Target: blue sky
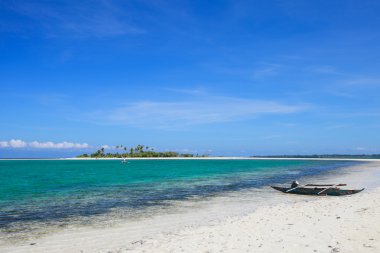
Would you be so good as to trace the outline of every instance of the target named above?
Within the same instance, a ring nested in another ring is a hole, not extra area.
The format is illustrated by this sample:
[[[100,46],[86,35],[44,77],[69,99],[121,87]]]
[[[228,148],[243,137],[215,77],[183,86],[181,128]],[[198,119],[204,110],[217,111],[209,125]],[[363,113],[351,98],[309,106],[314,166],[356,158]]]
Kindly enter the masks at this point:
[[[104,1],[5,1],[0,2],[0,111],[0,157],[23,157],[70,156],[94,150],[103,145],[111,146],[122,144],[129,146],[144,144],[158,149],[217,155],[311,154],[318,153],[380,153],[380,1],[374,1],[182,1]]]

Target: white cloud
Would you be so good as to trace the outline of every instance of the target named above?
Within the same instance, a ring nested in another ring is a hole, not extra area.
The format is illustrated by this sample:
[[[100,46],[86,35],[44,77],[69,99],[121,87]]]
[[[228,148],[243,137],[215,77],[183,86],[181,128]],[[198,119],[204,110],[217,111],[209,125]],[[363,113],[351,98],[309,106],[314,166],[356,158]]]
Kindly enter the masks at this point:
[[[86,143],[75,143],[69,142],[63,141],[65,142],[55,143],[50,141],[46,142],[40,142],[36,141],[30,142],[28,143],[21,140],[17,140],[13,139],[9,141],[1,141],[0,144],[0,148],[22,148],[26,147],[35,148],[56,149],[80,149],[89,148],[90,146]]]
[[[253,72],[253,76],[255,79],[259,79],[273,76],[277,75],[280,71],[280,70],[284,69],[285,66],[279,64],[265,63],[261,63],[258,68],[255,68]]]
[[[63,3],[59,4],[29,1],[30,2],[14,2],[6,6],[11,10],[27,18],[31,21],[29,26],[20,25],[15,23],[13,26],[19,29],[39,28],[47,34],[54,37],[72,35],[82,37],[99,37],[118,36],[122,35],[144,33],[142,29],[133,24],[130,17],[131,13],[130,8],[127,8],[121,4],[117,4],[110,1],[93,1],[90,8],[80,0],[74,3]]]
[[[163,88],[166,90],[173,92],[185,94],[189,95],[193,95],[197,96],[202,95],[207,95],[206,91],[205,89],[201,87],[202,88],[190,88],[186,89],[170,88]]]
[[[344,81],[344,84],[352,86],[376,86],[380,85],[380,78],[355,78],[357,79],[353,79]]]
[[[102,145],[101,148],[107,149],[111,149],[112,148],[108,145]]]
[[[66,142],[66,141],[59,143],[55,143],[50,141],[46,142],[42,142],[34,141],[29,143],[29,147],[38,148],[65,149],[78,149],[89,148],[89,145],[86,143],[78,143]]]
[[[22,148],[27,146],[27,143],[21,140],[11,139],[8,143],[9,146],[13,148]]]
[[[272,67],[269,66],[264,68],[256,69],[253,74],[254,78],[261,78],[266,77],[273,76],[277,74],[277,72],[276,68]]]
[[[9,145],[7,141],[0,141],[0,148],[4,148],[9,147]]]
[[[319,66],[307,68],[310,70],[317,73],[326,74],[340,74],[336,69],[335,67],[327,65],[323,65],[325,66]]]
[[[345,124],[332,124],[334,125],[330,125],[325,128],[329,129],[340,129],[349,127],[349,125]]]
[[[273,139],[277,139],[283,137],[280,135],[268,135],[266,136],[262,136],[261,139],[267,139],[268,140]]]
[[[260,115],[267,114],[282,114],[295,113],[306,109],[306,105],[292,105],[280,103],[272,101],[255,100],[227,97],[203,97],[194,101],[182,102],[157,102],[151,101],[133,103],[126,106],[109,111],[103,111],[92,114],[91,117],[96,118],[97,121],[120,124],[151,128],[173,128],[194,125],[217,123],[251,119]]]

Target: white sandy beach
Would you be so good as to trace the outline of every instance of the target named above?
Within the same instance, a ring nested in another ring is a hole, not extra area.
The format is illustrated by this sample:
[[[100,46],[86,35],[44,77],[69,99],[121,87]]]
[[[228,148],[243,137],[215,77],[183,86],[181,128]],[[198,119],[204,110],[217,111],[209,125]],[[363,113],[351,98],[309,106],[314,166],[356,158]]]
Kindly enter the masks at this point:
[[[260,252],[380,252],[380,188],[372,192],[345,198],[324,198],[313,201],[262,208],[247,216],[229,219],[213,227],[207,226],[194,229],[185,229],[175,234],[161,235],[156,238],[139,241],[137,246],[129,247],[130,250],[138,252]],[[114,252],[128,252],[127,248]]]
[[[371,162],[349,168],[348,172],[332,178],[321,178],[317,181],[329,183],[347,183],[354,188],[370,186],[364,192],[354,195],[343,197],[319,197],[301,196],[272,192],[268,195],[281,200],[259,207],[252,211],[238,214],[231,212],[230,216],[224,208],[223,201],[213,202],[203,215],[196,216],[203,211],[199,210],[193,212],[181,213],[148,219],[144,221],[113,226],[104,229],[94,228],[78,228],[55,233],[26,242],[21,242],[13,245],[3,244],[0,248],[0,252],[293,252],[380,252],[380,162]],[[212,217],[218,210],[227,214],[218,218]],[[234,207],[239,209],[239,202],[235,202]],[[193,221],[183,222],[191,216]],[[229,210],[229,205],[226,201],[225,208]],[[241,202],[241,208],[245,208],[245,203]]]

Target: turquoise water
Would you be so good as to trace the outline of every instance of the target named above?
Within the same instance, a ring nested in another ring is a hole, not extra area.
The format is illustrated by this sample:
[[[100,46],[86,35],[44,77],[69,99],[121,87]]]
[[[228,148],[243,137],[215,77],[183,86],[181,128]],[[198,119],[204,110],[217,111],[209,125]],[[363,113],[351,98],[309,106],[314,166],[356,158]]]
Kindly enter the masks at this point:
[[[274,183],[286,183],[301,177],[321,174],[353,163],[338,161],[272,160],[132,160],[124,164],[119,161],[90,160],[23,160],[11,161],[1,160],[0,165],[0,231],[10,233],[25,230],[27,226],[57,222],[70,223],[70,219],[76,219],[82,217],[93,217],[106,214],[112,210],[119,209],[127,213],[131,213],[151,206],[170,205],[170,201],[190,199],[196,197],[202,198],[233,191],[264,186]]]

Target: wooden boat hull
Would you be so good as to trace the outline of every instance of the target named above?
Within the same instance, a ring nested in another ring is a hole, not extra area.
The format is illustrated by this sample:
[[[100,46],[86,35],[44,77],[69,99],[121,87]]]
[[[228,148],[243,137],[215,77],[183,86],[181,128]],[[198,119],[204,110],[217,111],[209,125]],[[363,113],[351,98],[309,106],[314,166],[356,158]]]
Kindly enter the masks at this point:
[[[315,188],[300,187],[288,192],[287,191],[293,188],[288,187],[285,187],[271,186],[272,188],[285,193],[295,194],[306,195],[314,195],[323,196],[327,195],[332,196],[336,196],[349,195],[353,194],[358,193],[364,190],[364,187],[363,189],[355,190],[350,190],[335,188],[330,188],[326,190],[325,189],[327,188],[313,187]],[[321,194],[317,194],[322,191],[323,191]]]

